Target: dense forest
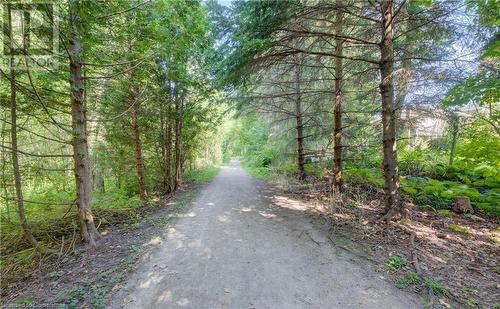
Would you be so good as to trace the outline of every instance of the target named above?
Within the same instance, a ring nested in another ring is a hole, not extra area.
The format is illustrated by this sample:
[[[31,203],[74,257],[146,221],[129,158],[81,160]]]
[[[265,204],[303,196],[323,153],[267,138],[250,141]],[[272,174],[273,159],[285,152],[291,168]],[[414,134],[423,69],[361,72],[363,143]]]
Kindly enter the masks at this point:
[[[239,17],[238,40],[240,50],[231,64],[236,73],[247,69],[249,62],[254,73],[242,87],[246,94],[239,103],[245,117],[228,141],[229,149],[243,153],[248,165],[257,168],[267,167],[264,173],[295,173],[298,179],[331,177],[332,186],[339,197],[344,190],[346,181],[384,188],[386,218],[391,218],[397,212],[403,212],[400,190],[418,204],[445,209],[450,207],[456,196],[468,196],[474,206],[485,211],[498,214],[498,114],[497,37],[494,31],[498,11],[486,3],[412,1],[393,8],[378,7],[372,11],[371,4],[322,3],[315,6],[278,2],[276,7],[261,6],[263,18],[257,21]],[[387,18],[395,24],[386,25],[383,18]],[[243,8],[237,16],[246,14]]]
[[[1,272],[5,282],[14,282],[39,267],[42,261],[62,261],[79,250],[96,254],[103,250],[104,229],[135,226],[150,209],[157,208],[179,191],[189,190],[191,183],[209,181],[229,159],[238,156],[245,170],[252,176],[280,184],[287,191],[325,201],[333,209],[353,209],[359,201],[378,200],[376,222],[388,225],[412,218],[414,208],[446,218],[459,214],[474,223],[497,227],[500,210],[500,45],[499,41],[500,3],[487,0],[369,0],[365,1],[315,0],[216,1],[180,0],[153,0],[89,1],[69,0],[65,1],[5,1],[0,4],[3,25],[0,73],[0,160]],[[445,225],[454,232],[466,232],[468,227],[453,223]],[[498,235],[491,238],[492,246],[498,250]],[[485,303],[493,305],[495,292]]]

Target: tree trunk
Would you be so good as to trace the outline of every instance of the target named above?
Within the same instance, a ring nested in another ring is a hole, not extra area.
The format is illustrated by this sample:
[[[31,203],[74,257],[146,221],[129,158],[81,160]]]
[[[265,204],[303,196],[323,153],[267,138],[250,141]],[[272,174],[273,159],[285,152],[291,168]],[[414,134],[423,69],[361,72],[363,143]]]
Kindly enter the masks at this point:
[[[301,97],[300,90],[302,57],[299,62],[296,64],[295,71],[295,99],[294,97],[295,105],[296,126],[297,136],[297,162],[299,174],[299,180],[305,180],[306,178],[304,156],[304,148],[303,125],[303,115]]]
[[[103,173],[99,165],[100,159],[97,150],[95,150],[92,154],[92,182],[94,190],[96,190],[101,193],[105,193],[105,182]],[[98,148],[99,140],[99,131],[100,133],[99,127],[99,123],[97,123],[94,129],[95,131],[94,140],[94,144],[96,149]]]
[[[10,71],[11,75],[10,79],[11,97],[11,137],[12,159],[12,163],[15,183],[16,199],[21,226],[26,238],[35,249],[42,253],[50,253],[52,251],[40,245],[33,235],[29,226],[27,218],[25,213],[24,202],[22,187],[22,181],[19,166],[17,135],[17,103],[16,80],[15,69],[12,67]],[[8,13],[9,19],[9,23],[11,23],[11,17],[10,4]],[[12,55],[11,60],[14,64],[14,58]],[[12,48],[12,41],[11,43],[11,50]]]
[[[7,187],[10,184],[7,178],[6,171],[7,160],[8,154],[7,156],[7,151],[1,151],[2,167],[1,165],[2,176],[1,174],[3,193],[4,197],[8,197],[9,195]],[[11,222],[11,218],[10,216],[11,212],[10,203],[9,199],[5,198],[4,201],[5,208],[5,212],[2,211],[2,216],[0,219],[4,222]],[[2,127],[0,131],[2,135],[0,147],[5,150],[5,143],[7,132],[6,127],[8,121],[2,121]],[[3,214],[5,213],[6,215],[4,218]],[[2,117],[4,114],[2,111]],[[3,120],[3,116],[2,119]]]
[[[459,129],[459,122],[458,115],[454,114],[452,114],[450,118],[451,122],[452,134],[452,141],[450,150],[449,165],[450,166],[452,166],[454,161],[454,157],[456,145],[458,137]]]
[[[160,109],[159,113],[160,119],[159,143],[159,144],[161,151],[162,167],[163,185],[163,189],[167,194],[168,192],[167,186],[168,180],[166,174],[167,165],[166,164],[166,141],[165,134],[166,136],[165,121],[165,115],[164,105],[160,103]]]
[[[343,95],[342,91],[343,69],[343,59],[341,58],[343,51],[343,40],[339,39],[336,39],[336,48],[335,53],[337,56],[335,59],[335,94],[334,117],[334,177],[333,181],[335,194],[341,194],[343,190],[342,165],[342,107]],[[336,14],[336,34],[342,34],[342,25],[343,15],[340,9]]]
[[[175,101],[176,116],[175,131],[175,164],[176,168],[175,173],[175,177],[174,190],[178,189],[182,183],[182,139],[183,117],[183,99],[182,94],[179,94],[180,90],[176,90],[176,95],[174,99]],[[178,86],[176,84],[176,89]]]
[[[393,63],[394,59],[393,45],[394,5],[393,0],[387,0],[382,2],[382,24],[382,41],[380,45],[381,51],[381,61],[380,66],[381,78],[380,89],[382,102],[383,152],[383,168],[385,184],[384,193],[385,191],[385,220],[390,220],[397,214],[406,215],[404,211],[404,207],[400,197],[400,182],[398,170],[397,153],[396,128],[396,119],[394,101],[393,74]]]
[[[172,141],[173,137],[172,130],[172,102],[173,98],[171,81],[169,81],[169,90],[167,106],[166,124],[165,128],[166,132],[165,137],[165,179],[166,191],[168,193],[172,192]]]
[[[147,190],[145,180],[145,172],[144,159],[142,149],[142,144],[140,134],[139,124],[138,119],[138,113],[139,107],[136,105],[139,100],[135,87],[133,84],[133,69],[131,65],[129,76],[130,80],[129,91],[131,106],[130,110],[131,118],[131,122],[132,138],[134,147],[136,164],[136,169],[138,181],[138,185],[139,193],[140,197],[143,202],[148,202],[148,197]],[[128,50],[130,55],[132,55],[133,51],[132,36],[128,36]]]
[[[84,93],[82,74],[82,56],[83,50],[80,31],[81,27],[81,19],[78,0],[69,0],[69,7],[70,35],[69,43],[70,61],[70,81],[72,112],[72,119],[74,162],[74,171],[76,183],[77,206],[78,204],[81,233],[84,240],[90,247],[95,247],[96,241],[100,236],[95,226],[91,210],[91,177],[86,125],[86,112],[83,93]]]
[[[139,193],[142,201],[147,202],[148,200],[148,196],[145,181],[145,172],[144,161],[142,151],[142,146],[138,121],[137,108],[134,104],[130,110],[131,116],[131,123],[133,139],[135,153],[136,159],[136,168],[138,179]]]

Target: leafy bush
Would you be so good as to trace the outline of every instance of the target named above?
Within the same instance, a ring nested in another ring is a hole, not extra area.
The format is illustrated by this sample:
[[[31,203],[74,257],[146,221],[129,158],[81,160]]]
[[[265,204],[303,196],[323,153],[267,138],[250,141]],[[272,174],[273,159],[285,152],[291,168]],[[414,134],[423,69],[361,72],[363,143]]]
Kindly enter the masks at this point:
[[[269,167],[277,155],[277,150],[267,145],[263,148],[261,150],[257,152],[254,161],[256,166],[259,167]]]

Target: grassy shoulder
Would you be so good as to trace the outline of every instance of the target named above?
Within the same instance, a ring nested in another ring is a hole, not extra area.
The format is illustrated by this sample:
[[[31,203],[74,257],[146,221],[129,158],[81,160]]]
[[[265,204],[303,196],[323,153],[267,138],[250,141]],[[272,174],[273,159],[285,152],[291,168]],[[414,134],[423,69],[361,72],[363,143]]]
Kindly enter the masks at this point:
[[[193,185],[186,190],[179,191],[164,200],[144,206],[139,214],[137,211],[135,216],[121,216],[122,224],[107,227],[103,232],[107,233],[108,228],[114,231],[101,239],[99,248],[107,248],[90,254],[90,258],[100,256],[91,263],[83,263],[82,260],[89,258],[80,247],[66,248],[59,253],[51,256],[39,257],[30,250],[31,254],[23,254],[24,258],[10,261],[9,267],[28,265],[23,263],[35,263],[41,277],[30,277],[23,281],[23,285],[13,284],[7,287],[7,297],[3,298],[0,305],[24,307],[35,307],[41,304],[52,303],[57,303],[60,308],[107,308],[110,298],[127,277],[130,272],[134,271],[140,258],[155,246],[154,241],[161,239],[164,231],[173,219],[185,212],[199,193],[199,186]],[[41,291],[35,287],[39,285],[46,286],[54,286],[48,291]],[[11,276],[9,282],[14,282],[20,280]]]
[[[205,167],[191,170],[185,173],[183,177],[185,181],[195,183],[207,183],[213,180],[217,175],[220,171],[221,168],[217,166],[213,166],[211,167]]]
[[[241,164],[244,170],[253,177],[264,180],[274,180],[279,178],[280,174],[277,170],[270,167],[255,166],[250,160],[247,160],[243,159],[242,161],[241,159]]]
[[[43,245],[50,248],[62,248],[61,250],[69,253],[77,247],[78,239],[76,232],[78,216],[76,206],[63,204],[59,201],[68,201],[72,198],[69,192],[52,190],[45,192],[29,192],[29,200],[44,201],[42,205],[28,203],[26,209],[31,230],[36,239]],[[158,208],[161,201],[160,197],[153,194],[150,202],[146,204],[141,201],[138,195],[127,186],[117,186],[110,178],[107,182],[106,192],[94,192],[92,203],[92,210],[96,224],[101,230],[111,227],[132,228],[137,226],[148,212]],[[8,209],[2,209],[2,220],[0,220],[0,228],[2,232],[0,236],[0,275],[7,279],[36,269],[39,261],[38,255],[22,235],[19,219],[14,205],[10,204]],[[184,180],[189,183],[199,184],[211,181],[220,171],[220,167],[208,167],[190,171],[185,174]],[[174,208],[179,211],[191,202],[182,198],[176,202]],[[181,196],[188,196],[192,199],[191,194],[185,194]],[[4,204],[0,206],[6,208]]]

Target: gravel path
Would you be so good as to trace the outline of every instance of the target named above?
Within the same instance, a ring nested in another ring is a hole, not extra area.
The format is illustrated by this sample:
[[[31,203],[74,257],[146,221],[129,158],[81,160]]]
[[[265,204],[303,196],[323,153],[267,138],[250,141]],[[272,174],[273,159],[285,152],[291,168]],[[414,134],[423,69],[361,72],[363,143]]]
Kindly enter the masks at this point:
[[[210,184],[206,185],[188,210],[170,226],[163,236],[152,240],[156,248],[146,253],[135,272],[131,274],[124,286],[111,300],[111,308],[323,308],[422,308],[417,296],[397,289],[356,259],[338,251],[326,237],[324,232],[305,214],[291,202],[286,207],[273,205],[265,194],[264,185],[247,174],[234,159]]]

